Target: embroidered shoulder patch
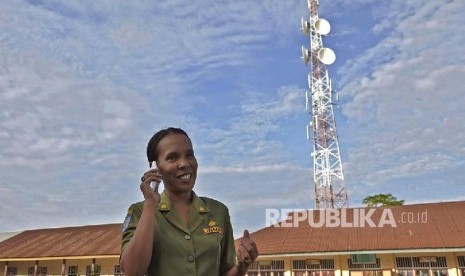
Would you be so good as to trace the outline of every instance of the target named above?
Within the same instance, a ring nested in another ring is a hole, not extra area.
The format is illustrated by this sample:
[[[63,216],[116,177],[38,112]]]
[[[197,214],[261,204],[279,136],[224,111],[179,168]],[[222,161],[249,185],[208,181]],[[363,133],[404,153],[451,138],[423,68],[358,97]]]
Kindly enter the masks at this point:
[[[128,213],[126,216],[126,217],[123,224],[122,232],[125,232],[129,226],[130,220],[131,222],[132,214],[133,213]]]

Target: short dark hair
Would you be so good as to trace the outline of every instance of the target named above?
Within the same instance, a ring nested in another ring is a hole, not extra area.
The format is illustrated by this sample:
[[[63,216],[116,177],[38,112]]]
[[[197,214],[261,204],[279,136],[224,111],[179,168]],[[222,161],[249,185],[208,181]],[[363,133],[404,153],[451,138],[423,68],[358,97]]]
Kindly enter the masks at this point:
[[[186,132],[183,129],[179,128],[172,127],[168,127],[168,128],[163,129],[155,133],[150,140],[147,146],[147,155],[148,161],[151,167],[152,162],[157,161],[158,156],[157,147],[159,143],[162,139],[163,138],[169,134],[181,134],[186,136],[189,140],[192,143],[190,138]]]

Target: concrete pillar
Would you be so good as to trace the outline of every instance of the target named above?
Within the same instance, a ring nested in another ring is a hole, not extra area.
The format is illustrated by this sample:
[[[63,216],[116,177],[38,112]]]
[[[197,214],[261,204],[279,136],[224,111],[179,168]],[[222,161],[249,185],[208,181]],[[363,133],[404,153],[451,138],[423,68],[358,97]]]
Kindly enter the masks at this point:
[[[66,261],[67,260],[63,259],[62,264],[61,275],[64,276],[65,276],[66,272]]]
[[[33,276],[37,276],[38,268],[39,261],[36,261],[35,264],[34,268],[34,272]]]

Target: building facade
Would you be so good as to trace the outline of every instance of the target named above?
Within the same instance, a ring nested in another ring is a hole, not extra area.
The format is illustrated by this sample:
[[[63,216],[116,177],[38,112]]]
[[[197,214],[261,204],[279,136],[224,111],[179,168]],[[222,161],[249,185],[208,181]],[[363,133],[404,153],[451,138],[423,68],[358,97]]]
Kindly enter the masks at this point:
[[[257,244],[260,254],[249,270],[248,275],[275,276],[465,276],[465,201],[396,206],[383,208],[362,208],[327,210],[311,210],[304,213],[295,212],[288,215],[284,220],[250,234]],[[3,267],[3,276],[14,276],[18,275],[39,276],[52,275],[75,276],[123,275],[119,266],[122,224],[114,224],[31,230],[5,235],[0,244],[0,274]]]

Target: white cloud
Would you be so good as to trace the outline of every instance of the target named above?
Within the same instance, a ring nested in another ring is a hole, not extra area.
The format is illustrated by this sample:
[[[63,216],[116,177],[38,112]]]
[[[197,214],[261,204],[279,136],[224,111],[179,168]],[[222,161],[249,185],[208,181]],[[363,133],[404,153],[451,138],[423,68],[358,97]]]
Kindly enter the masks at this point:
[[[265,208],[272,208],[276,209],[285,208],[312,208],[314,207],[311,171],[309,168],[303,168],[296,165],[287,164],[287,165],[275,164],[277,165],[239,167],[229,168],[227,167],[199,169],[200,174],[196,185],[196,190],[199,194],[218,199],[225,203],[229,208],[234,229],[234,233],[236,237],[241,235],[244,228],[254,231],[265,226]]]
[[[278,141],[266,138],[271,135],[280,131],[280,122],[287,119],[291,120],[300,113],[303,114],[304,110],[304,91],[296,87],[285,86],[279,88],[275,94],[271,91],[250,93],[244,98],[237,116],[231,119],[230,123],[220,129],[216,127],[206,126],[199,128],[196,132],[200,133],[204,144],[199,145],[201,151],[206,151],[208,156],[206,156],[208,164],[220,163],[235,167],[240,164],[249,166],[251,164],[257,165],[272,164],[278,164],[282,162],[283,156],[289,155],[284,151],[285,145]]]
[[[355,142],[349,152],[346,169],[362,185],[378,185],[393,178],[420,176],[454,166],[458,160],[463,160],[465,154],[463,150],[465,134],[462,121],[465,99],[460,88],[465,70],[462,59],[465,52],[461,45],[465,42],[463,38],[454,34],[463,32],[465,23],[460,11],[464,6],[459,0],[446,3],[431,2],[419,8],[415,12],[398,23],[398,28],[391,36],[369,51],[371,59],[377,60],[372,75],[357,77],[350,73],[360,73],[357,67],[368,59],[362,59],[340,71],[348,70],[353,78],[342,90],[352,98],[345,106],[343,111],[349,120],[351,137]],[[378,57],[384,54],[387,50],[396,53],[389,62],[382,62]],[[459,58],[450,58],[451,53]]]
[[[310,159],[301,163],[306,154],[302,146],[311,151],[311,143],[305,140],[305,101],[306,69],[298,62],[299,48],[297,44],[300,17],[309,15],[305,1],[235,1],[231,2],[178,0],[138,3],[108,1],[50,2],[0,2],[0,13],[0,169],[2,173],[0,192],[1,225],[6,225],[0,231],[41,227],[122,221],[128,204],[141,199],[138,177],[147,167],[144,153],[147,140],[158,128],[171,125],[183,127],[191,134],[200,164],[197,192],[222,200],[230,207],[236,232],[246,225],[257,228],[264,225],[264,208],[292,208],[313,207],[313,188]],[[456,0],[447,3],[407,1],[405,11],[398,12],[404,2],[344,1],[325,4],[356,6],[371,13],[377,24],[373,30],[388,37],[358,58],[353,57],[341,71],[342,109],[348,121],[337,127],[351,134],[343,138],[349,154],[343,159],[350,192],[353,200],[376,184],[437,173],[443,169],[452,177],[461,178],[454,165],[463,163],[464,133],[460,120],[464,101],[459,89],[463,72],[463,33],[462,3]],[[361,27],[347,21],[353,31]],[[348,36],[337,36],[343,45]],[[436,182],[447,188],[447,180]],[[286,62],[295,52],[295,61]],[[386,8],[393,9],[386,13],[378,12]]]

